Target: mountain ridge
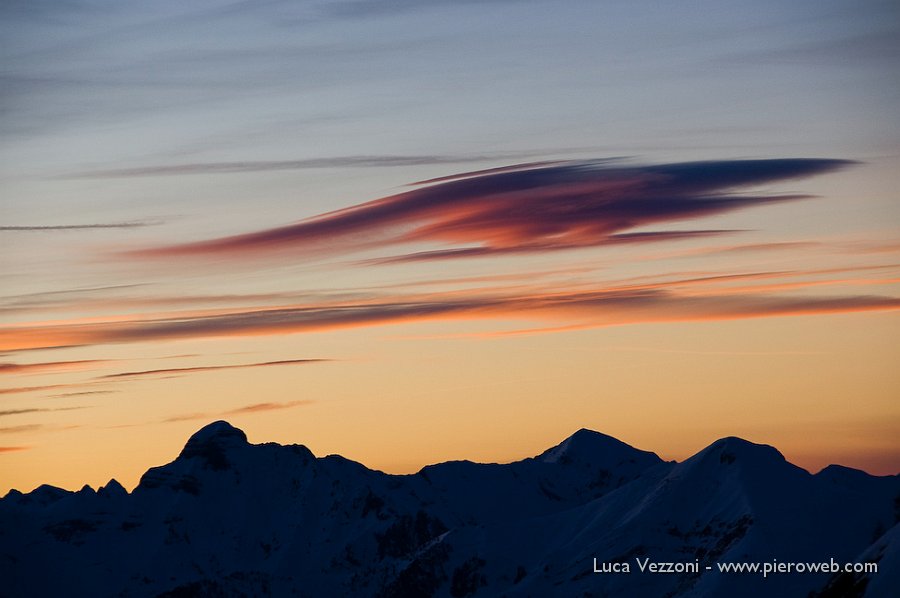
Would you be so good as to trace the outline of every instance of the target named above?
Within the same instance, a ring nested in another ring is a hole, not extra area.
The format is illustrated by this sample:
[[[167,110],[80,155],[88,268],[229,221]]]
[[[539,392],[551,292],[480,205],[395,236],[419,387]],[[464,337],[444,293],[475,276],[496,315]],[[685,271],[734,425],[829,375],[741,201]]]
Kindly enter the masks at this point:
[[[592,444],[596,447],[606,447],[631,449],[644,455],[652,456],[664,462],[656,453],[636,448],[612,436],[587,428],[581,428],[557,444],[536,455],[509,462],[482,462],[465,459],[447,461],[426,465],[415,472],[406,474],[385,474],[389,475],[417,475],[428,469],[452,463],[468,463],[474,465],[505,465],[532,460],[554,461],[559,458],[572,457],[569,453],[573,445],[582,447],[586,444]],[[231,444],[254,446],[272,445],[282,447],[290,447],[307,452],[313,458],[320,459],[330,457],[338,457],[375,471],[364,464],[336,454],[330,454],[317,457],[304,444],[294,444],[282,445],[274,442],[250,443],[245,432],[225,420],[216,420],[203,426],[190,436],[176,459],[182,457],[192,457],[199,453],[199,447],[205,445],[211,440],[216,447]],[[724,444],[739,446],[764,447],[773,451],[782,460],[799,469],[804,469],[789,462],[780,451],[770,445],[757,443],[735,436],[726,436],[716,440],[686,459],[682,463]],[[894,477],[889,475],[870,474],[864,470],[839,464],[833,463],[825,466],[815,473],[809,472],[811,475],[852,476],[859,474],[872,477]],[[14,488],[10,489],[0,500],[12,495],[30,495],[38,491],[49,494],[58,491],[65,493],[78,492],[44,483],[27,492]],[[107,484],[98,487],[95,491],[99,491],[111,484],[130,493],[116,478],[110,478]],[[219,438],[227,438],[224,444]],[[81,488],[93,488],[87,484]],[[667,461],[672,464],[679,461]]]
[[[242,430],[218,420],[192,434],[175,460],[147,471],[130,494],[114,479],[96,491],[88,487],[74,492],[43,485],[26,494],[13,490],[0,501],[0,572],[10,581],[10,596],[67,594],[141,596],[320,595],[313,588],[328,587],[333,595],[386,596],[509,596],[609,594],[691,596],[807,595],[827,587],[829,575],[783,576],[777,579],[706,573],[680,576],[594,574],[592,562],[632,562],[637,557],[714,563],[723,560],[803,560],[897,554],[895,527],[900,516],[900,476],[875,476],[835,465],[814,475],[789,463],[777,449],[732,437],[721,438],[685,461],[672,463],[601,433],[582,429],[538,455],[506,464],[453,461],[430,465],[413,474],[389,475],[336,455],[317,457],[304,445],[251,444]],[[40,574],[54,566],[55,576]]]

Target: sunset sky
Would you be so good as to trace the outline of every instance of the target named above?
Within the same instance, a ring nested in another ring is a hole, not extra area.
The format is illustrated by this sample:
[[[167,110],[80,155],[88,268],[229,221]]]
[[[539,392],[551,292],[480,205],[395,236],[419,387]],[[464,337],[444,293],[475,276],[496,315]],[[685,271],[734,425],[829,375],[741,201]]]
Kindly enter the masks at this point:
[[[677,2],[496,0],[99,2],[5,1],[0,8],[0,109],[0,493],[49,483],[72,489],[117,479],[130,489],[147,468],[173,459],[193,430],[222,418],[245,430],[252,442],[304,443],[317,455],[338,453],[387,472],[408,472],[442,460],[509,461],[538,453],[585,426],[671,459],[683,459],[718,438],[733,435],[774,446],[810,472],[834,462],[885,475],[900,472],[900,76],[900,9],[895,1],[838,0]]]

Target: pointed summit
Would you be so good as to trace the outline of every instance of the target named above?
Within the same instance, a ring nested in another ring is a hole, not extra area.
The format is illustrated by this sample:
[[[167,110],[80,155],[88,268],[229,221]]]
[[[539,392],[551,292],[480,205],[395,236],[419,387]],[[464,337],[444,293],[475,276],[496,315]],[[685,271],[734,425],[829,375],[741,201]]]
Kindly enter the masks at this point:
[[[117,480],[113,478],[105,486],[101,486],[97,491],[97,494],[101,496],[114,497],[126,496],[128,493],[122,485]]]

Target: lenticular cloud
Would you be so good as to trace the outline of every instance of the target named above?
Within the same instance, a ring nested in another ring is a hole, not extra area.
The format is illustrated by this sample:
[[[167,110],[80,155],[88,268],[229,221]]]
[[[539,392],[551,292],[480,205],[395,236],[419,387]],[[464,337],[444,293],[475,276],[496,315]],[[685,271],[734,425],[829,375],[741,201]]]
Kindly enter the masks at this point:
[[[279,227],[244,234],[140,250],[133,253],[146,257],[175,256],[260,255],[290,251],[302,256],[342,254],[367,249],[425,243],[439,245],[434,251],[402,254],[391,259],[427,259],[433,257],[464,257],[508,253],[534,252],[720,234],[722,230],[644,230],[649,227],[710,216],[744,208],[799,199],[806,195],[754,192],[760,185],[830,172],[851,163],[843,160],[817,159],[772,159],[715,161],[651,165],[625,165],[608,161],[573,161],[526,164],[435,179],[421,187]]]

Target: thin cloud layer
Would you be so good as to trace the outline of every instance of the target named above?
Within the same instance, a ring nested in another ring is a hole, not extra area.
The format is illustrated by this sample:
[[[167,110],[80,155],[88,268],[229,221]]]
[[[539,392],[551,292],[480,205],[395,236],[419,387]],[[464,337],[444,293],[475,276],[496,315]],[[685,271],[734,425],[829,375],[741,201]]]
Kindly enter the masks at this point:
[[[566,329],[652,322],[721,320],[761,317],[892,310],[900,309],[900,299],[890,296],[868,295],[806,296],[773,294],[764,290],[745,288],[739,294],[729,290],[707,287],[737,278],[716,276],[608,288],[592,287],[562,291],[547,289],[521,289],[517,291],[479,290],[401,296],[366,302],[335,304],[321,307],[295,306],[270,309],[254,309],[135,320],[82,321],[46,326],[19,326],[0,330],[0,350],[9,351],[56,347],[220,337],[257,336],[312,332],[366,326],[441,320],[526,320],[565,323]],[[110,379],[233,367],[229,366],[204,367],[136,372],[114,375]],[[7,389],[1,393],[54,389],[58,386]],[[743,276],[749,279],[762,276],[758,273]]]
[[[517,252],[536,252],[719,234],[722,230],[649,231],[637,229],[720,214],[744,208],[800,199],[808,196],[749,192],[760,185],[831,172],[852,163],[842,160],[816,159],[773,159],[694,162],[643,166],[624,166],[605,161],[576,161],[520,165],[446,177],[431,185],[303,220],[294,224],[251,233],[136,251],[131,254],[148,257],[199,256],[247,256],[290,251],[305,257],[419,243],[436,243],[447,247],[434,254],[414,253],[408,259],[426,259],[430,257],[468,257]]]

